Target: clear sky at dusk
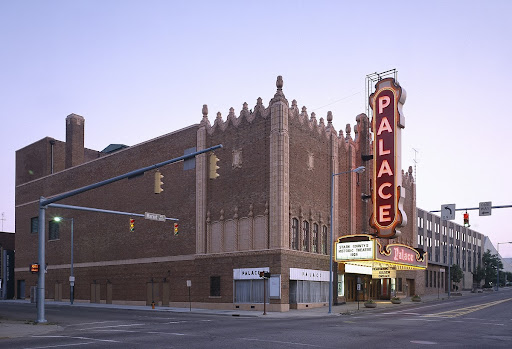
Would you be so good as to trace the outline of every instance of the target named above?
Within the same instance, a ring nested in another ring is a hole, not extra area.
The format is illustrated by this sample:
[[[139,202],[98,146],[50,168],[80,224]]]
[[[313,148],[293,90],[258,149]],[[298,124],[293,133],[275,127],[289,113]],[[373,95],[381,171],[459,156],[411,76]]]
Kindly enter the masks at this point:
[[[101,151],[112,142],[133,145],[199,122],[203,104],[208,104],[210,122],[219,110],[225,119],[231,106],[238,115],[245,101],[252,109],[260,96],[266,107],[274,94],[276,77],[282,74],[286,98],[325,119],[328,111],[333,111],[335,128],[344,130],[347,123],[354,125],[356,116],[366,110],[365,75],[397,68],[399,81],[408,94],[403,108],[406,120],[402,143],[402,165],[405,170],[417,160],[417,206],[426,210],[438,210],[442,204],[455,203],[457,208],[477,207],[480,201],[492,201],[494,205],[512,205],[511,173],[512,117],[509,105],[512,53],[512,1],[241,1],[169,1],[86,0],[62,1],[0,1],[0,103],[1,133],[0,212],[5,214],[3,231],[14,231],[15,198],[15,151],[46,136],[65,141],[65,117],[73,112],[85,117],[85,147]],[[512,241],[512,208],[493,210],[491,217],[478,217],[478,211],[469,211],[472,228],[490,237],[493,243]],[[500,245],[501,256],[512,257],[511,245]],[[462,212],[455,219],[462,225]]]

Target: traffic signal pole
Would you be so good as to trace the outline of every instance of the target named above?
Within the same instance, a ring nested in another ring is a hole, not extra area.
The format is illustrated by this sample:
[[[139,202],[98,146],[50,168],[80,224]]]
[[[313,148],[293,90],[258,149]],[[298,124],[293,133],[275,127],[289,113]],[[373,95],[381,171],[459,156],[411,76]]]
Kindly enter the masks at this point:
[[[79,188],[50,198],[40,197],[39,202],[38,237],[38,262],[40,266],[38,274],[38,282],[36,295],[37,309],[37,323],[46,323],[45,314],[45,269],[46,264],[45,259],[45,217],[46,209],[49,205],[66,198],[113,183],[123,179],[135,177],[143,174],[148,171],[162,167],[169,164],[193,158],[198,155],[212,151],[224,147],[220,144],[215,146],[158,163],[153,165],[129,172],[125,174]]]

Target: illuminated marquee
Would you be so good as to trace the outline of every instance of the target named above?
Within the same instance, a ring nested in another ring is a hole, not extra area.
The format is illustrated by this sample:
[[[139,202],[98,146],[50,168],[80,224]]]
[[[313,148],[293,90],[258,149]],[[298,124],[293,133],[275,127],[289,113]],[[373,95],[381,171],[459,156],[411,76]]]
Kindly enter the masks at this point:
[[[427,268],[428,263],[427,252],[425,252],[422,254],[417,250],[409,246],[401,244],[390,244],[386,246],[381,246],[379,242],[377,242],[378,248],[378,252],[376,255],[376,260],[386,262],[392,264],[403,266],[409,266],[415,268],[423,269]]]
[[[406,225],[407,219],[403,206],[404,193],[401,189],[402,180],[401,171],[401,129],[405,127],[405,119],[402,112],[402,107],[406,98],[405,90],[392,78],[380,80],[376,85],[376,90],[370,97],[370,104],[373,110],[372,131],[374,135],[373,150],[374,157],[373,170],[372,197],[373,211],[370,221],[370,226],[377,230],[377,235],[381,238],[393,238],[401,233],[395,229]]]

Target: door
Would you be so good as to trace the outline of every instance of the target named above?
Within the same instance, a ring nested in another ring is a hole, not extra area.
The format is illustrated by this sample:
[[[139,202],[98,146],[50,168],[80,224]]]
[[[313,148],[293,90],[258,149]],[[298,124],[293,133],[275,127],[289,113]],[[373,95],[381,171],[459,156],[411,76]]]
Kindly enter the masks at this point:
[[[17,283],[17,299],[25,299],[25,280],[18,280]]]

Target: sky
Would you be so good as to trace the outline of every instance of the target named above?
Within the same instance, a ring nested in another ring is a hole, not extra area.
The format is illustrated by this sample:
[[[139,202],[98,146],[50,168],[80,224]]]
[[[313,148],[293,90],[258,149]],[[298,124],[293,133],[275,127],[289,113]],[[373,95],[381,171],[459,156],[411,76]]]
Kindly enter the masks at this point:
[[[347,123],[354,125],[356,116],[366,111],[365,78],[368,74],[396,69],[398,80],[408,95],[403,108],[406,126],[402,134],[402,167],[416,166],[417,206],[425,210],[439,210],[442,204],[456,204],[456,208],[475,208],[484,200],[496,205],[512,205],[511,164],[508,153],[512,148],[512,115],[507,104],[512,76],[511,14],[512,1],[338,1],[197,1],[115,0],[33,1],[0,1],[0,164],[0,210],[3,231],[15,231],[15,151],[47,136],[65,141],[65,117],[73,112],[85,117],[85,147],[99,151],[112,143],[133,145],[202,121],[202,105],[207,103],[211,123],[219,110],[225,119],[231,106],[239,114],[245,101],[253,108],[259,96],[267,107],[276,90],[276,76],[283,75],[283,91],[290,103],[293,99],[320,118],[332,110],[335,129],[344,130]],[[494,244],[512,241],[510,222],[512,208],[493,209],[491,216],[479,217],[477,211],[469,211],[471,228],[490,237]],[[502,257],[512,257],[512,244],[499,244]],[[462,212],[458,212],[455,222],[462,224]]]

